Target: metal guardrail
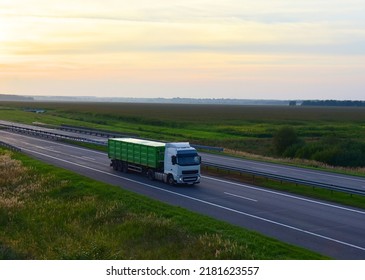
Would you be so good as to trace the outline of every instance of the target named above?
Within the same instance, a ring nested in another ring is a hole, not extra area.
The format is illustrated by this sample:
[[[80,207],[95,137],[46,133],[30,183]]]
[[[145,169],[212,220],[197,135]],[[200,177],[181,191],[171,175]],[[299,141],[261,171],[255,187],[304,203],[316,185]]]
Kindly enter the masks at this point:
[[[70,136],[56,133],[47,131],[43,131],[29,128],[21,127],[13,125],[0,124],[0,126],[2,126],[12,131],[25,134],[41,137],[57,140],[69,140],[93,144],[104,146],[108,145],[107,144],[106,142],[98,141],[86,138],[80,137]]]
[[[2,146],[9,149],[17,152],[21,152],[21,149],[5,142],[1,141],[0,142],[0,146]]]
[[[110,138],[127,137],[132,137],[140,139],[145,139],[143,138],[142,138],[137,135],[129,133],[124,133],[120,134],[112,131],[102,130],[93,129],[85,127],[75,126],[66,125],[62,124],[59,128],[61,130],[91,135],[102,137]],[[223,152],[224,148],[220,147],[206,146],[205,145],[191,144],[192,147],[199,149],[209,150],[214,151]],[[149,140],[151,139],[147,139],[145,140]]]
[[[138,135],[130,133],[117,133],[112,131],[104,130],[100,130],[84,127],[67,125],[63,124],[62,125],[58,127],[58,129],[66,131],[79,133],[84,134],[91,135],[108,138],[128,137],[138,137]]]
[[[365,195],[365,191],[353,188],[344,187],[331,184],[317,182],[308,180],[300,179],[279,175],[272,174],[264,172],[250,170],[250,169],[239,168],[208,162],[203,161],[202,164],[203,166],[212,167],[222,170],[229,171],[233,171],[241,173],[249,174],[253,176],[263,177],[265,178],[274,179],[280,181],[284,181],[309,186],[322,188],[334,191],[338,191],[351,194]]]
[[[47,136],[48,138],[67,139],[82,142],[90,143],[98,145],[106,146],[107,144],[106,142],[98,141],[82,137],[74,137],[56,133],[34,129],[21,127],[13,125],[0,124],[2,126],[12,130],[12,131],[23,132],[28,134],[32,134],[36,136]],[[68,126],[62,125],[59,129],[70,132],[80,133],[102,137],[108,138],[111,137],[113,138],[118,137],[130,137],[134,135],[129,134],[115,134],[111,132],[88,129],[88,128]],[[225,149],[218,147],[206,146],[202,145],[192,144],[190,145],[198,149],[212,150],[221,152]],[[135,136],[135,138],[144,139],[136,136]]]
[[[197,149],[201,149],[213,151],[222,152],[224,151],[224,148],[220,147],[206,146],[205,145],[191,144],[191,146]]]

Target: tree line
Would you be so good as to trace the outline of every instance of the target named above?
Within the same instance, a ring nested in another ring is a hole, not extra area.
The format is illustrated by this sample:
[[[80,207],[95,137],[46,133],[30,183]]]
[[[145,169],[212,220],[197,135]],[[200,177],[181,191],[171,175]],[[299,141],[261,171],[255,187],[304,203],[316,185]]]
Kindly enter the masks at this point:
[[[350,107],[365,107],[365,101],[361,101],[343,100],[308,100],[302,102],[301,106],[331,106]]]

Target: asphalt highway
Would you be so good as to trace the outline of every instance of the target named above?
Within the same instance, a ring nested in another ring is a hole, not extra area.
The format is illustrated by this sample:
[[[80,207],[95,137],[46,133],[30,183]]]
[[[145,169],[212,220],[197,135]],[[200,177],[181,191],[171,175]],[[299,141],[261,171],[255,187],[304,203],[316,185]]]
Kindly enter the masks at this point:
[[[3,125],[7,125],[7,126],[11,125],[27,129],[36,130],[44,132],[51,133],[72,137],[79,138],[77,137],[83,138],[87,138],[90,140],[98,142],[102,142],[106,143],[107,139],[103,137],[94,135],[88,135],[65,131],[53,128],[48,128],[40,126],[30,125],[13,122],[6,121],[2,120],[0,120],[0,126]]]
[[[105,153],[52,141],[0,130],[0,140],[20,148],[26,154],[57,166],[65,168],[94,179],[115,185],[169,204],[178,206],[246,228],[253,230],[288,243],[303,247],[337,259],[365,259],[365,211],[345,206],[325,202],[248,185],[210,177],[203,176],[201,184],[194,186],[181,187],[175,186],[171,187],[160,182],[151,181],[138,174],[126,174],[117,172],[111,169],[109,165],[110,161]]]
[[[291,166],[272,163],[241,159],[227,156],[207,154],[208,153],[200,153],[204,162],[220,163],[224,163],[224,165],[233,166],[239,168],[283,176],[322,183],[361,190],[365,191],[365,178],[350,176],[328,172]]]
[[[270,174],[289,177],[295,179],[312,181],[346,188],[350,188],[365,191],[365,178],[353,176],[349,176],[316,170],[297,167],[287,165],[256,161],[226,156],[209,154],[207,153],[200,153],[202,156],[203,163],[223,164],[232,167],[246,169],[255,172],[262,172]],[[72,132],[68,132],[56,129],[45,128],[37,126],[28,125],[0,120],[0,124],[13,125],[29,129],[44,131],[50,133],[54,133],[71,137],[76,137],[87,138],[93,141],[106,143],[107,139],[100,136],[80,134]]]

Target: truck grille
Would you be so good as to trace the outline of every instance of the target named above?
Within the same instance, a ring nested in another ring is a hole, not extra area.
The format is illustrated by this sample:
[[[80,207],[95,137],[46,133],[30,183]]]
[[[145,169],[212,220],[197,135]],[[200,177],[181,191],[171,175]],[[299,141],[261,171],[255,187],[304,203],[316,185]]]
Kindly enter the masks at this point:
[[[197,178],[196,176],[192,177],[184,177],[183,180],[185,182],[194,182],[198,179]]]
[[[181,172],[183,173],[181,174],[198,174],[198,170],[185,170]]]

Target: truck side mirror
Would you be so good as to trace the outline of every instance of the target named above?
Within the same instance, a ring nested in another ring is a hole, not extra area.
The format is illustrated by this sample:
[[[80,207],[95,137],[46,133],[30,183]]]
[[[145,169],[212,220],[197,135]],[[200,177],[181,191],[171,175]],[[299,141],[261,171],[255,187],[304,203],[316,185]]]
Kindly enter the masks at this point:
[[[171,160],[173,165],[177,164],[177,159],[175,155],[174,154],[171,158]]]
[[[199,164],[201,164],[201,156],[198,156]]]

